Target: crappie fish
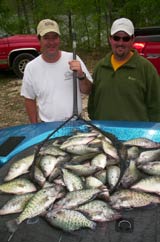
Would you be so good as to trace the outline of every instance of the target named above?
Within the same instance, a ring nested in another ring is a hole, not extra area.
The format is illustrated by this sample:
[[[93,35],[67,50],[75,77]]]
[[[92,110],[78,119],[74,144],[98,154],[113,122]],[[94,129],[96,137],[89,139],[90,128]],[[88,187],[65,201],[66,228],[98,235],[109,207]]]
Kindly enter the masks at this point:
[[[117,166],[111,166],[107,167],[107,179],[109,186],[111,189],[114,188],[118,181],[120,176],[120,168]]]
[[[63,166],[67,169],[72,171],[79,176],[85,176],[83,177],[89,176],[100,170],[102,170],[102,168],[92,165],[91,165],[87,163],[88,164],[80,165],[76,164],[78,165],[65,164],[67,165]]]
[[[69,170],[63,168],[62,170],[63,174],[63,179],[66,186],[68,190],[69,191],[73,191],[83,189],[83,182],[81,178],[75,174],[70,171],[67,171]]]
[[[23,211],[24,208],[29,200],[30,200],[34,193],[26,193],[28,194],[16,195],[14,196],[3,205],[0,209],[0,215],[4,215],[8,214],[17,213]]]
[[[25,207],[23,211],[16,219],[8,221],[7,223],[7,227],[9,230],[9,232],[14,233],[18,227],[18,225],[22,223],[25,220],[29,218],[32,218],[36,216],[41,214],[46,211],[49,206],[60,196],[58,195],[62,192],[62,188],[61,186],[57,186],[53,187],[53,186],[51,187],[47,187],[42,189],[36,193],[34,194]]]
[[[58,160],[57,162],[57,158],[51,155],[44,155],[46,156],[41,156],[39,163],[39,166],[43,173],[45,177],[48,177],[51,173],[53,169],[54,169],[57,164]]]
[[[139,191],[144,191],[150,193],[155,193],[159,195],[160,195],[160,176],[149,176],[151,177],[147,177],[142,179],[138,182],[132,186],[131,185],[131,189],[133,189]]]
[[[9,181],[16,178],[21,175],[29,172],[29,169],[33,162],[34,158],[34,154],[31,155],[26,157],[18,160],[11,164],[11,165],[6,176],[4,177],[4,181]]]
[[[100,138],[95,138],[90,142],[87,144],[91,147],[103,148],[102,147],[102,142]]]
[[[142,138],[137,138],[128,140],[122,143],[125,145],[130,146],[138,146],[138,147],[151,149],[156,148],[160,148],[160,142],[155,142],[147,138],[146,138],[140,137]]]
[[[106,154],[102,153],[98,154],[91,160],[91,165],[99,167],[104,169],[106,167],[107,163],[107,158]]]
[[[71,209],[88,201],[91,200],[103,192],[103,189],[99,188],[93,188],[89,189],[85,189],[69,192],[67,193],[65,197],[58,201],[54,203],[53,208],[57,210],[64,209]]]
[[[100,151],[99,148],[95,147],[90,147],[84,144],[80,144],[82,145],[71,145],[66,148],[65,148],[67,152],[72,153],[70,154],[82,155],[93,152],[96,153],[94,152],[98,152]]]
[[[126,189],[124,190],[120,190],[116,192],[112,195],[110,197],[110,205],[113,206],[111,207],[116,209],[129,208],[133,208],[146,206],[152,204],[160,203],[160,197],[143,192],[135,191]]]
[[[130,160],[129,165],[124,172],[124,173],[120,181],[120,185],[121,184],[123,188],[128,188],[136,182],[140,180],[143,176],[143,175],[137,168],[135,160]]]
[[[16,179],[6,182],[2,184],[0,184],[0,191],[3,193],[20,194],[28,193],[33,192],[35,192],[37,190],[35,185],[29,180],[25,178],[16,178]]]
[[[42,146],[38,145],[31,168],[29,166],[28,173],[25,175],[34,186],[35,192],[32,192],[27,188],[24,195],[17,195],[20,200],[15,201],[16,197],[6,203],[0,210],[0,214],[8,214],[14,212],[21,212],[17,218],[8,222],[7,226],[12,235],[20,224],[27,219],[37,216],[42,216],[52,224],[66,231],[73,231],[82,228],[94,228],[97,222],[103,222],[115,220],[121,217],[121,213],[118,209],[140,207],[154,203],[156,204],[160,203],[160,182],[157,175],[159,164],[155,162],[160,158],[160,148],[148,148],[151,150],[146,150],[144,143],[149,147],[154,144],[147,140],[141,145],[133,145],[125,144],[120,141],[113,135],[106,132],[101,131],[95,131],[83,132],[79,131],[70,136],[59,137],[53,140],[46,140],[46,142],[41,142]],[[23,183],[19,185],[12,183],[12,188],[4,188],[19,194],[24,193],[22,190]],[[19,196],[26,197],[31,195],[31,199],[21,200]],[[144,181],[144,177],[149,178],[149,182]],[[153,174],[147,173],[147,169]],[[85,128],[89,129],[85,123]],[[70,131],[73,132],[73,127]]]
[[[117,150],[113,145],[113,144],[110,143],[104,139],[103,138],[102,143],[103,151],[108,155],[109,155],[115,159],[119,159],[118,153]]]
[[[45,177],[43,172],[42,171],[39,167],[35,165],[34,168],[33,172],[33,176],[34,182],[36,182],[41,188],[43,186],[46,181],[46,177]]]
[[[49,183],[50,182],[54,182],[54,178],[55,179],[59,176],[61,175],[61,171],[60,167],[55,167],[50,174],[48,178]]]
[[[88,176],[87,178],[86,176],[85,183],[86,188],[95,188],[102,187],[104,184],[97,178],[92,176]]]
[[[97,137],[99,134],[99,132],[95,130],[90,131],[92,132],[84,132],[76,131],[75,134],[68,138],[68,140],[72,138],[78,138],[83,137],[81,138],[86,137]]]
[[[58,156],[56,157],[57,161],[57,165],[55,166],[60,166],[67,162],[71,160],[71,155],[68,154],[64,156]]]
[[[43,155],[47,155],[60,156],[66,156],[67,154],[67,153],[58,147],[53,145],[54,144],[47,146],[42,146],[39,152],[39,154]]]
[[[70,159],[70,163],[74,164],[81,163],[85,161],[93,158],[98,153],[96,152],[92,152],[88,153],[80,155],[75,155]],[[99,153],[99,150],[98,151]]]
[[[151,162],[150,162],[143,164],[138,165],[138,169],[142,170],[143,172],[147,174],[152,175],[160,176],[160,161],[153,161]]]
[[[59,147],[63,150],[67,150],[66,148],[70,146],[77,145],[82,145],[87,144],[93,140],[95,138],[91,136],[92,137],[86,137],[74,138],[68,139]]]
[[[140,153],[140,151],[138,147],[136,146],[131,146],[133,147],[129,147],[127,150],[127,159],[129,160],[133,160],[137,159]]]
[[[64,187],[65,187],[65,184],[62,178],[63,177],[59,177],[55,179],[54,180],[54,184],[60,185]]]
[[[155,161],[159,159],[160,159],[160,149],[157,149],[153,150],[149,150],[141,152],[139,156],[136,160],[137,164],[142,163],[148,162]]]
[[[95,173],[94,176],[104,184],[106,184],[107,178],[107,174],[105,169],[103,170],[101,170]]]
[[[108,203],[101,200],[99,200],[95,199],[95,200],[89,202],[85,204],[78,206],[79,207],[75,209],[87,215],[91,220],[99,222],[102,222],[115,220],[121,217],[120,213],[113,209],[111,207]]]
[[[86,216],[79,212],[77,211],[64,209],[55,213],[54,211],[49,211],[46,215],[45,217],[48,222],[52,225],[62,229],[62,230],[67,231],[73,231],[78,230],[81,228],[86,228],[95,229],[96,225],[96,223],[88,219]]]

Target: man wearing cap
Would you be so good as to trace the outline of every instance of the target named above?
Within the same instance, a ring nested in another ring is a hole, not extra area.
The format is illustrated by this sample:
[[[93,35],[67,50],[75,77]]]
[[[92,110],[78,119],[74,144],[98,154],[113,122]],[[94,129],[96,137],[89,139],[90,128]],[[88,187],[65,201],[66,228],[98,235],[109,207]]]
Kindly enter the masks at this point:
[[[73,59],[73,53],[60,50],[60,31],[57,22],[50,19],[45,19],[40,21],[37,27],[37,34],[40,42],[41,48],[41,55],[29,62],[26,66],[22,83],[21,94],[25,99],[25,105],[28,116],[31,123],[36,123],[40,121],[48,122],[55,121],[60,121],[65,120],[71,117],[73,113],[73,71],[76,71],[77,77],[79,83],[77,89],[77,97],[78,113],[80,114],[82,110],[81,92],[84,93],[89,93],[91,88],[92,78],[85,65],[78,55],[74,61]]]
[[[109,120],[132,121],[147,121],[160,122],[160,78],[154,66],[146,59],[140,56],[137,51],[132,49],[132,47],[134,40],[134,27],[132,22],[126,18],[119,18],[112,23],[109,41],[112,49],[111,53],[108,53],[96,66],[93,73],[93,84],[88,103],[88,111],[90,119],[99,120]]]

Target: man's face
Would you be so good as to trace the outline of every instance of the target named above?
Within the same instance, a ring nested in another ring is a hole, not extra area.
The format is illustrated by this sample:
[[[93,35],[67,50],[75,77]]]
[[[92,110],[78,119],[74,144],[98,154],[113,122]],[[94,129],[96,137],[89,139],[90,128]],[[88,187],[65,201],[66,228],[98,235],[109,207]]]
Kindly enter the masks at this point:
[[[122,31],[120,31],[116,33],[112,36],[111,35],[109,39],[112,49],[114,55],[117,60],[121,60],[125,59],[128,55],[131,49],[133,44],[134,38],[133,36],[130,36],[126,33]]]
[[[40,41],[42,54],[46,57],[44,58],[50,59],[54,58],[58,55],[60,43],[60,38],[58,34],[54,32],[50,32],[41,37]]]

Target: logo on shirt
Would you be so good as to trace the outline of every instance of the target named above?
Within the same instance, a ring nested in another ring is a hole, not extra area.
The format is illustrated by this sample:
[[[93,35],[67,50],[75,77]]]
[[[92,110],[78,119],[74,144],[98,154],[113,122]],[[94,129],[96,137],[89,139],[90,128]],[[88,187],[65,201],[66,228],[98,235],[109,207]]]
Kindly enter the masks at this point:
[[[67,71],[64,75],[65,78],[63,79],[67,80],[71,80],[73,77],[73,73],[71,71]]]
[[[128,80],[132,80],[132,81],[136,80],[136,78],[131,76],[128,76]]]

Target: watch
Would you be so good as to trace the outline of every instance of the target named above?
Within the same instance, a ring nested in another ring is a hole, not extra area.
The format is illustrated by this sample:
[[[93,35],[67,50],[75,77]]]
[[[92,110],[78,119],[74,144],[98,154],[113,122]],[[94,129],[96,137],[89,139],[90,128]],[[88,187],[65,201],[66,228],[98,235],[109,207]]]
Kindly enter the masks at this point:
[[[86,75],[83,71],[83,76],[77,78],[80,80],[84,80],[86,77]]]

